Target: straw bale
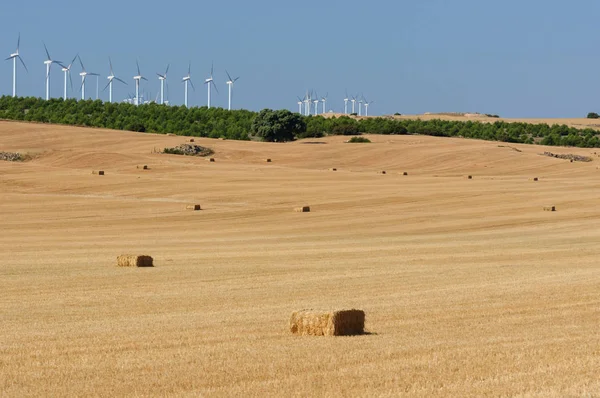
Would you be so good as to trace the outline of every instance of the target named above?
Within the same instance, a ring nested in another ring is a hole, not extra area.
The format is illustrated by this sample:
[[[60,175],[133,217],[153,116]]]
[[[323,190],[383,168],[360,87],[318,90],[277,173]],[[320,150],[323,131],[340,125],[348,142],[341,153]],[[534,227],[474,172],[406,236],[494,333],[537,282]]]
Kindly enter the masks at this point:
[[[209,162],[215,162],[215,159],[213,158],[209,158]]]
[[[117,266],[122,267],[153,267],[153,259],[151,256],[143,255],[134,255],[124,254],[126,255],[121,255],[117,257]]]
[[[328,170],[333,171],[337,171],[337,169],[335,168],[331,168]]]
[[[365,315],[364,311],[355,309],[349,310],[322,311],[308,310],[294,311],[291,316],[290,323],[290,330],[293,334],[319,336],[334,336],[353,335],[364,334]]]
[[[102,171],[98,171],[98,175],[104,176],[102,175],[104,175],[104,171],[100,170]]]
[[[533,180],[534,181],[538,181],[538,177],[534,177]]]
[[[148,170],[149,169],[147,165],[143,165],[143,170]]]
[[[196,139],[192,138],[188,141],[191,142],[195,142],[195,140]]]
[[[549,211],[553,212],[556,211],[556,207],[554,206],[544,206],[544,211]]]
[[[403,175],[406,176],[408,175],[408,172],[403,172]]]
[[[310,212],[310,207],[308,206],[303,206],[301,207],[297,207],[293,210],[296,212]]]
[[[468,175],[467,178],[469,179],[473,179],[473,176],[472,175]]]
[[[186,206],[186,209],[190,210],[197,211],[201,210],[201,206],[198,204],[194,204],[196,205],[190,205]]]
[[[379,174],[381,174],[385,175],[386,173],[386,171],[384,170],[379,172],[381,173]]]
[[[269,163],[273,161],[272,160],[271,158],[267,158],[266,161],[267,162]]]

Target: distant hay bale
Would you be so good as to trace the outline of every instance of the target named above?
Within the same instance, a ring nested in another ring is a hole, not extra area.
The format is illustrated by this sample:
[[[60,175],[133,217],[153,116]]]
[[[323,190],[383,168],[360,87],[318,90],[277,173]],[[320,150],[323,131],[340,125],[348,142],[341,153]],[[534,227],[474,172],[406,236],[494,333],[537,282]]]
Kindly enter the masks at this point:
[[[186,206],[186,209],[189,210],[197,211],[201,210],[201,206],[198,204],[194,204],[196,205],[190,205]]]
[[[266,161],[268,163],[272,162],[272,159],[271,158],[267,158]]]
[[[408,176],[408,172],[403,172],[404,177],[405,176]]]
[[[385,175],[386,173],[386,171],[384,170],[379,172],[381,173],[379,174],[381,174]]]
[[[556,207],[554,206],[544,206],[543,210],[546,211],[554,212],[556,211]]]
[[[297,207],[293,210],[296,212],[310,212],[310,206],[304,206],[300,207]]]
[[[153,267],[153,259],[151,256],[143,255],[121,255],[117,257],[117,267]]]
[[[147,165],[143,165],[143,170],[148,170],[149,169]]]
[[[194,138],[192,138],[188,141],[191,142],[195,142]]]
[[[213,158],[209,158],[209,162],[215,162],[215,159]]]
[[[538,177],[535,177],[531,180],[535,181],[538,181]]]
[[[331,168],[328,170],[333,171],[335,171],[333,172],[337,171],[337,168]]]
[[[468,175],[467,178],[468,179],[473,179],[473,176],[472,175]]]
[[[290,331],[294,334],[316,336],[333,336],[358,335],[364,333],[365,313],[361,310],[351,309],[353,310],[342,310],[321,312],[312,310],[306,310],[296,311],[292,313],[290,321]]]
[[[98,175],[103,176],[105,174],[104,171],[100,170],[102,171],[98,171]]]

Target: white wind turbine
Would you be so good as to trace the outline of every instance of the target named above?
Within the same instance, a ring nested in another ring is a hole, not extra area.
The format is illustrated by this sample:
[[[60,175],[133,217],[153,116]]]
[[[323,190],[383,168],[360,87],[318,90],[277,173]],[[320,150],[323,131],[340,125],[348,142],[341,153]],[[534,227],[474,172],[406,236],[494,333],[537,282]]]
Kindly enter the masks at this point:
[[[139,93],[140,81],[143,80],[148,81],[146,80],[148,79],[141,75],[139,64],[138,60],[136,60],[137,71],[137,75],[132,78],[134,79],[136,86],[136,92],[135,105],[139,105],[139,98],[140,100]]]
[[[47,60],[43,61],[46,66],[46,100],[49,100],[50,96],[49,91],[49,87],[51,64],[55,63],[59,64],[61,67],[65,67],[62,65],[62,61],[54,60],[52,60],[46,45],[43,43],[47,57]]]
[[[316,91],[315,94],[315,100],[314,98],[313,102],[315,106],[314,115],[317,116],[318,114],[318,105],[320,101],[318,97],[318,93]]]
[[[302,105],[304,101],[299,97],[297,97],[298,101],[297,103],[299,107],[299,112],[298,112],[301,116],[302,114]]]
[[[353,96],[350,101],[352,104],[352,114],[356,113],[355,112],[355,108],[356,98]]]
[[[362,105],[364,102],[364,97],[362,98],[358,101],[359,105],[359,109],[358,116],[362,116]]]
[[[164,104],[164,86],[167,79],[167,75],[169,68],[170,65],[167,65],[167,67],[164,73],[165,74],[161,74],[157,73],[158,79],[159,79],[161,84],[160,89],[160,104]]]
[[[307,91],[304,99],[305,107],[305,116],[309,116],[311,107],[311,93],[310,95],[307,89]]]
[[[70,86],[71,86],[71,90],[73,90],[73,86],[71,76],[71,68],[75,60],[76,60],[78,56],[77,54],[69,64],[70,65],[66,66],[62,65],[62,70],[64,74],[64,86],[63,99],[66,100],[67,98],[67,77],[69,78]]]
[[[347,112],[347,107],[349,99],[348,97],[347,90],[346,91],[346,95],[344,99],[344,113],[346,116]]]
[[[213,70],[214,66],[215,65],[211,66],[211,70],[210,77],[206,79],[205,80],[205,84],[207,84],[208,88],[208,109],[212,108],[211,107],[211,86],[215,86],[214,87],[218,94],[218,90],[215,83],[214,84],[213,74]]]
[[[16,98],[17,78],[17,64],[16,62],[17,58],[18,58],[27,72],[28,72],[28,70],[19,52],[20,42],[20,33],[18,37],[17,47],[16,51],[9,56],[6,60],[11,60],[12,58],[13,64],[13,92],[12,96]]]
[[[364,103],[365,111],[365,116],[368,116],[368,109],[369,105],[373,104],[374,102],[375,101],[367,102],[365,99],[365,105]]]
[[[226,73],[228,77],[228,81],[226,83],[228,86],[229,95],[228,98],[228,110],[231,110],[232,88],[234,84],[239,78],[239,77],[234,78],[236,79],[232,79],[230,75],[226,69]],[[212,78],[212,74],[211,72],[211,76]]]
[[[325,96],[321,98],[322,106],[322,113],[325,114],[326,112],[326,103],[328,95],[328,92]]]
[[[116,80],[126,85],[128,84],[123,80],[119,78],[114,75],[112,62],[110,57],[109,56],[110,75],[107,77],[108,81],[107,85],[104,87],[103,91],[105,91],[107,87],[108,89],[109,87],[109,103],[112,103],[113,91],[113,81]]]
[[[188,73],[187,75],[183,77],[182,82],[184,82],[184,103],[187,108],[188,106],[188,83],[191,84],[191,85],[195,92],[195,88],[192,81],[191,80],[191,62],[188,67]]]
[[[85,100],[85,87],[86,77],[89,76],[99,76],[99,74],[95,73],[88,72],[86,71],[81,59],[80,56],[77,56],[79,60],[82,71],[80,75],[82,78],[81,92],[82,94],[82,100]]]

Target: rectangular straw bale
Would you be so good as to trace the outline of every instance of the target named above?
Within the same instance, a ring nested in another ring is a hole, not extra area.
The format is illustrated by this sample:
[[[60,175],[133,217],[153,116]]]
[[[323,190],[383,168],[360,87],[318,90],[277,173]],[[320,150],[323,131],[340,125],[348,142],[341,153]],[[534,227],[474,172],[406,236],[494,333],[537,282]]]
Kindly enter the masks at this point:
[[[98,175],[99,175],[103,176],[105,174],[104,171],[100,170],[102,171],[98,171]]]
[[[365,313],[361,310],[351,309],[353,310],[346,310],[324,311],[306,310],[296,311],[292,313],[290,321],[290,330],[293,334],[317,336],[331,336],[358,335],[364,333]]]
[[[296,213],[297,212],[310,212],[310,206],[303,206],[301,207],[297,207],[294,209]]]
[[[544,211],[549,211],[553,212],[556,211],[556,207],[554,206],[544,206]]]
[[[272,160],[271,158],[267,158],[266,161],[267,162],[269,163],[273,161]]]
[[[215,159],[213,158],[209,158],[209,162],[215,162]]]
[[[190,205],[186,206],[186,209],[190,210],[197,211],[201,210],[201,206],[198,204],[194,205]]]
[[[153,259],[151,256],[143,255],[131,255],[127,254],[125,255],[121,255],[117,257],[117,266],[122,267],[153,267]]]

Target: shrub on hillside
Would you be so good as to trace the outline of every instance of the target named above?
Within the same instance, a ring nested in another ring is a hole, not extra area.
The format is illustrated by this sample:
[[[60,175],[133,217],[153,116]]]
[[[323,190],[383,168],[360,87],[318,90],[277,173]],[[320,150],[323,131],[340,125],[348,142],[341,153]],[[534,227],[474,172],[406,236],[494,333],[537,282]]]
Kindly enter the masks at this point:
[[[371,142],[368,138],[357,136],[355,136],[346,142],[351,143],[371,143]]]
[[[594,112],[591,112],[587,114],[587,118],[590,119],[596,119],[600,118],[600,115],[599,114]]]

